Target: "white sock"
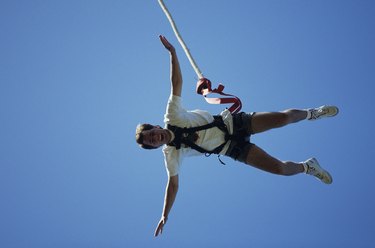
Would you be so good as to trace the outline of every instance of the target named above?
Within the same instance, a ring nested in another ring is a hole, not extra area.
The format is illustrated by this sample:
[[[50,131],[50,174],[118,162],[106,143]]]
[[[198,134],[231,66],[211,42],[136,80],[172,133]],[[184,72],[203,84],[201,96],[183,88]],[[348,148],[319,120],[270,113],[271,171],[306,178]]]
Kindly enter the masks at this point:
[[[304,168],[304,173],[307,174],[308,172],[308,168],[309,168],[307,164],[306,163],[302,163],[302,164]]]
[[[306,109],[307,114],[306,118],[307,120],[311,118],[312,116],[312,110],[310,109]]]

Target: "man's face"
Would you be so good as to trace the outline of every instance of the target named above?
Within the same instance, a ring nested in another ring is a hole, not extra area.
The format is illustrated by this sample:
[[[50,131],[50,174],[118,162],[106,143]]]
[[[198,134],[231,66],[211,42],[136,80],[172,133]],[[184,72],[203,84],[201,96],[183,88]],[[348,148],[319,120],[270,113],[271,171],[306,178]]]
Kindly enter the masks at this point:
[[[154,128],[142,132],[143,138],[143,144],[155,147],[159,147],[163,145],[168,143],[170,138],[167,130],[163,129],[159,126],[155,126]]]

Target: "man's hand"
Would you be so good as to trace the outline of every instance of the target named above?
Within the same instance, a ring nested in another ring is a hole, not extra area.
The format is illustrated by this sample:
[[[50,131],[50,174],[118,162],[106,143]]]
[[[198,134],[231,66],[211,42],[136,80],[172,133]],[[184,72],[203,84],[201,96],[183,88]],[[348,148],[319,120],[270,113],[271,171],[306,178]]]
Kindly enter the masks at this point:
[[[179,63],[175,49],[173,45],[169,43],[169,42],[164,36],[160,35],[159,35],[160,40],[164,46],[170,53],[171,70],[170,74],[171,78],[171,90],[173,95],[177,96],[181,96],[182,88],[182,77]]]
[[[167,220],[167,218],[166,217],[162,217],[158,224],[157,228],[156,228],[154,236],[156,237],[157,236],[160,234],[162,234],[164,225],[166,224]]]
[[[175,51],[175,49],[173,45],[169,43],[169,42],[164,36],[160,35],[159,36],[159,37],[162,43],[166,49],[172,53],[176,52]]]

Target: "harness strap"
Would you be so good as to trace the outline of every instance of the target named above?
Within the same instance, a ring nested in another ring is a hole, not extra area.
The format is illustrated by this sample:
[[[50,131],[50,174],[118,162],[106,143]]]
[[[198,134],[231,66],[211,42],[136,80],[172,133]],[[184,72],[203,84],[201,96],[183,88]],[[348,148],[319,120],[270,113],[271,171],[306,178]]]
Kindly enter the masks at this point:
[[[199,131],[208,129],[213,127],[217,127],[225,133],[226,133],[227,135],[228,131],[225,124],[224,123],[221,116],[216,115],[212,117],[214,117],[214,121],[210,123],[201,126],[186,128],[182,128],[184,133],[193,133]]]
[[[190,140],[186,139],[188,140],[184,140],[183,143],[187,145],[191,148],[201,153],[207,154],[205,155],[208,156],[212,154],[219,154],[227,142],[225,142],[214,149],[215,150],[209,151],[199,146]]]
[[[200,78],[197,83],[196,92],[204,96],[206,101],[211,104],[226,104],[230,103],[233,105],[228,110],[232,113],[236,113],[240,111],[242,107],[242,105],[241,100],[237,97],[233,95],[224,93],[223,91],[224,89],[224,85],[220,84],[219,83],[218,88],[212,89],[211,82],[209,79],[205,78]],[[221,98],[208,98],[207,96],[212,93],[214,93],[227,97]]]
[[[173,132],[175,136],[174,140],[167,145],[175,146],[177,150],[181,148],[181,144],[185,144],[191,148],[196,150],[199,152],[204,153],[209,155],[213,153],[218,155],[229,139],[230,136],[226,126],[223,121],[221,116],[214,116],[214,121],[210,123],[201,126],[186,128],[187,127],[182,128],[168,124],[167,128]],[[217,147],[213,151],[209,151],[199,146],[191,139],[191,135],[199,131],[208,129],[213,127],[217,127],[225,133],[225,142]]]

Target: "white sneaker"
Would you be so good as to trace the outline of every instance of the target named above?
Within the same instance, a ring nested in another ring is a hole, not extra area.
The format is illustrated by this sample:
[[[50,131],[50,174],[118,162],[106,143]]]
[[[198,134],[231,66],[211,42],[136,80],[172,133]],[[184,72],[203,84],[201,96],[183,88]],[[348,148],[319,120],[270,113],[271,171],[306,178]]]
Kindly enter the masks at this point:
[[[335,106],[329,106],[325,105],[317,108],[311,109],[309,109],[311,116],[308,120],[316,120],[327,117],[332,117],[337,115],[339,111],[339,109]]]
[[[332,178],[330,174],[325,170],[321,168],[318,162],[315,158],[310,158],[303,163],[306,165],[307,165],[307,170],[306,174],[313,175],[324,183],[327,184],[331,184],[332,182]]]

